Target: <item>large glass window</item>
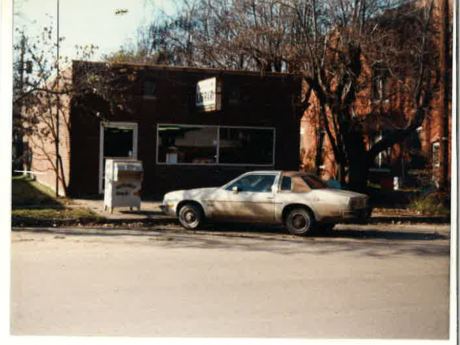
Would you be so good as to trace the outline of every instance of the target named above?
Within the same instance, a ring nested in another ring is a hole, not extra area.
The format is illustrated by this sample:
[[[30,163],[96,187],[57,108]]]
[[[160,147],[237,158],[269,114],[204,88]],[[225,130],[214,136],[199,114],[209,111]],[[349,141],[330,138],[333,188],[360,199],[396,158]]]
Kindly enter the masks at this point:
[[[237,127],[177,125],[158,125],[158,163],[175,164],[208,164],[239,165],[274,165],[274,143],[275,133],[274,129]]]
[[[213,164],[217,163],[217,127],[202,127],[167,125],[159,125],[158,130],[158,163],[177,164],[183,163],[194,164]]]
[[[274,163],[273,151],[274,149],[274,129],[244,128],[240,128],[220,127],[219,160],[219,164],[246,164],[269,165]]]

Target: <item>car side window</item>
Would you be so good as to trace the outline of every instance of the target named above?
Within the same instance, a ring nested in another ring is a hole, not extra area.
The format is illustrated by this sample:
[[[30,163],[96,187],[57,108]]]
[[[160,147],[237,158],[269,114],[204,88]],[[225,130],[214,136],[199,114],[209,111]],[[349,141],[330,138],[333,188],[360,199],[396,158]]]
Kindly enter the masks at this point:
[[[240,192],[259,192],[268,193],[272,192],[272,187],[274,183],[276,175],[267,175],[248,175],[241,178],[230,185],[225,189],[230,192],[234,187],[238,187]]]
[[[281,190],[284,191],[291,191],[292,189],[292,179],[291,177],[283,176],[282,179],[281,186]]]

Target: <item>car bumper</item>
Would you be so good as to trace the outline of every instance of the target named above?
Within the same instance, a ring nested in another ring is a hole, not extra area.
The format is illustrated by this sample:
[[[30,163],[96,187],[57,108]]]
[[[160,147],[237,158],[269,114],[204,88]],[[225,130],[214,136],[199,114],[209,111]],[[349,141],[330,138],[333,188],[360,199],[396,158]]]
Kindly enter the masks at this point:
[[[341,216],[345,219],[366,219],[370,217],[372,212],[372,209],[370,208],[364,208],[366,209],[352,210],[343,211]]]
[[[320,219],[321,222],[328,223],[345,223],[359,221],[364,221],[369,218],[370,218],[372,212],[372,208],[364,208],[366,209],[352,210],[345,210],[341,211],[340,215],[338,214],[331,217],[324,217]]]
[[[163,204],[159,206],[159,207],[164,214],[171,216],[176,216],[175,207],[175,205],[169,204]]]

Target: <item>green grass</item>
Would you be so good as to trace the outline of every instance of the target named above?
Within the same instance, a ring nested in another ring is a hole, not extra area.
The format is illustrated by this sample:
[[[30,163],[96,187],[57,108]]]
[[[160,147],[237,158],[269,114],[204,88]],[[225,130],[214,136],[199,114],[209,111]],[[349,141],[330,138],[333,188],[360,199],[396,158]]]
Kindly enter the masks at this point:
[[[44,204],[53,205],[62,205],[63,204],[54,197],[54,192],[50,189],[31,179],[25,176],[21,176],[17,177],[13,177],[12,182],[12,201],[13,209],[15,206],[36,205]]]
[[[12,178],[12,223],[15,225],[38,225],[42,224],[47,225],[51,222],[63,222],[67,224],[77,223],[100,222],[103,218],[86,208],[73,206],[71,199],[60,197],[56,199],[54,191],[27,177],[22,176]]]
[[[43,219],[49,219],[64,220],[77,219],[86,218],[84,219],[92,218],[96,219],[98,217],[95,213],[88,209],[79,207],[77,208],[60,208],[58,209],[50,208],[32,209],[34,208],[12,209],[12,217],[15,218]]]

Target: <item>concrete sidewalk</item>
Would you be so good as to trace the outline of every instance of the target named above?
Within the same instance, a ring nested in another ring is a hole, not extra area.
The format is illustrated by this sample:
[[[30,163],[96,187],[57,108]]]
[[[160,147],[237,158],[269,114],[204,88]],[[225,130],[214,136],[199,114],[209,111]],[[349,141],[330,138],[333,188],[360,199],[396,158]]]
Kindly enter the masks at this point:
[[[143,200],[141,204],[141,209],[139,212],[135,207],[131,211],[129,207],[122,207],[114,208],[113,213],[109,211],[104,211],[104,204],[103,199],[84,198],[86,199],[73,199],[74,205],[88,208],[97,214],[110,220],[142,221],[149,220],[165,220],[173,218],[163,213],[160,208],[161,201],[152,199],[148,200]],[[370,224],[383,223],[421,223],[446,224],[450,224],[450,217],[444,216],[432,216],[420,215],[406,209],[375,209],[371,217],[366,223]]]
[[[141,208],[139,212],[136,207],[132,210],[128,207],[115,207],[112,214],[109,210],[104,211],[104,203],[103,199],[73,199],[74,204],[77,206],[82,206],[88,208],[97,214],[108,219],[121,220],[125,219],[130,220],[162,219],[172,219],[171,217],[164,214],[160,209],[161,201],[147,200],[141,202]]]

